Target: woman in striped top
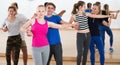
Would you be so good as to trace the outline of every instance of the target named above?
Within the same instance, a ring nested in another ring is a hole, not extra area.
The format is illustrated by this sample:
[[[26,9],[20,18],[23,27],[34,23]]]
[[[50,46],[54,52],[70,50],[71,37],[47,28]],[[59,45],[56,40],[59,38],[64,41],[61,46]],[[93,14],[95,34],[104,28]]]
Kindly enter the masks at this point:
[[[69,22],[72,23],[74,20],[75,22],[74,28],[75,27],[77,28],[77,42],[76,40],[77,44],[77,65],[80,65],[82,56],[83,56],[82,63],[82,65],[86,65],[88,51],[91,38],[91,37],[88,24],[88,17],[98,18],[102,18],[107,17],[109,16],[99,15],[94,15],[90,13],[84,13],[85,9],[86,9],[85,6],[85,2],[81,1],[77,1],[79,2],[75,4],[73,8],[72,15]],[[75,26],[80,26],[78,27]]]

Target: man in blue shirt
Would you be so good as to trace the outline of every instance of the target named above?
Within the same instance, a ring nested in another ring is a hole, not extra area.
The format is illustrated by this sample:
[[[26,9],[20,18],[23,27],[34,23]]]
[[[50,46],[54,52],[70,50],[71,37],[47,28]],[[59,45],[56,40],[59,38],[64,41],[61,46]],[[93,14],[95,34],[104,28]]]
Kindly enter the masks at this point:
[[[50,46],[50,54],[47,65],[51,64],[50,63],[50,61],[53,54],[56,62],[56,65],[63,65],[62,58],[62,48],[61,41],[60,37],[59,30],[55,28],[49,28],[48,30],[48,34],[47,35]],[[46,7],[47,15],[45,16],[45,20],[50,21],[48,22],[53,22],[57,24],[64,24],[65,23],[61,18],[61,17],[57,15],[53,15],[54,12],[56,7],[53,3],[47,3]]]

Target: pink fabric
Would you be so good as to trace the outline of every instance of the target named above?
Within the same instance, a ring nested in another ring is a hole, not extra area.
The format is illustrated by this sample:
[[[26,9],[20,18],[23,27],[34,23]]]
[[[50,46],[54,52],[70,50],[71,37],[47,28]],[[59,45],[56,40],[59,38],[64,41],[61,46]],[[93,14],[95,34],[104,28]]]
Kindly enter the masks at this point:
[[[32,42],[32,46],[35,47],[42,47],[48,45],[47,35],[48,29],[48,24],[46,20],[45,24],[42,24],[38,23],[37,19],[35,19],[35,22],[32,26],[31,30],[33,34]]]

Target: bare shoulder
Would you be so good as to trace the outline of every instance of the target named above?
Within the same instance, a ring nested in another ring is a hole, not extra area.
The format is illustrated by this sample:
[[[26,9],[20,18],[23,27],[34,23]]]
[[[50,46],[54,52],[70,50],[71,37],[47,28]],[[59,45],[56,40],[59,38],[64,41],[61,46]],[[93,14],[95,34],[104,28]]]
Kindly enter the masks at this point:
[[[75,14],[73,14],[72,13],[71,18],[75,20],[76,18],[75,19]]]
[[[31,24],[33,25],[35,22],[35,18],[34,18],[30,20]]]

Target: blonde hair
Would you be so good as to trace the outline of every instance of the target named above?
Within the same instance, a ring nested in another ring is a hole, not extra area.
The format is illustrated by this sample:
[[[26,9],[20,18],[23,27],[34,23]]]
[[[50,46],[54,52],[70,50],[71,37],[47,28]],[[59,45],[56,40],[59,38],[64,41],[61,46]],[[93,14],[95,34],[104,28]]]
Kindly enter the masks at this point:
[[[100,5],[96,3],[92,5],[95,6],[93,5],[97,6],[99,10],[98,14],[102,14],[101,11],[101,5]]]
[[[38,5],[38,7],[46,7],[43,5]]]

